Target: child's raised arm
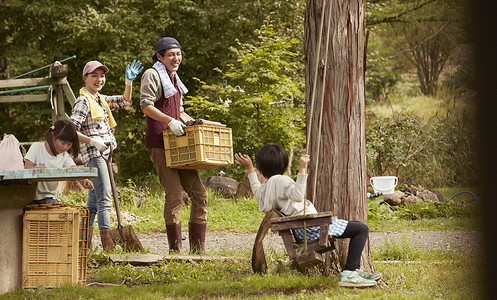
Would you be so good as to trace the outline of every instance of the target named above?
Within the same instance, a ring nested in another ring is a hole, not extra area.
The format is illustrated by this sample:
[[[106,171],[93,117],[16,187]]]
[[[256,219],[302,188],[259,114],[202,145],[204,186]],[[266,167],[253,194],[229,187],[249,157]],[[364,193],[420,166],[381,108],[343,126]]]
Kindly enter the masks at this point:
[[[254,172],[252,161],[248,155],[244,155],[240,153],[235,153],[235,162],[241,166],[247,169],[247,174]]]
[[[307,172],[307,167],[310,160],[310,156],[308,154],[304,154],[306,155],[301,156],[300,161],[299,173],[302,174],[306,174]]]

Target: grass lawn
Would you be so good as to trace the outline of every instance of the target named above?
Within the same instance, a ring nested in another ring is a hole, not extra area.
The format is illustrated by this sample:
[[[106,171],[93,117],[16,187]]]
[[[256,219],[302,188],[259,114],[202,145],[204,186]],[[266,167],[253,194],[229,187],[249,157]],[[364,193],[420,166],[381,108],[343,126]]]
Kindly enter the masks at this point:
[[[476,252],[457,252],[445,250],[429,250],[412,247],[409,242],[400,240],[372,249],[371,257],[376,270],[383,273],[383,281],[380,286],[370,289],[348,289],[337,286],[337,276],[332,277],[304,275],[290,268],[285,253],[266,252],[269,270],[267,275],[261,276],[253,273],[250,264],[250,253],[232,253],[224,250],[223,255],[239,257],[228,262],[218,261],[201,263],[173,262],[147,267],[135,267],[125,264],[111,264],[103,252],[95,253],[90,261],[88,271],[88,286],[65,286],[54,289],[42,288],[16,291],[0,296],[0,299],[207,299],[211,298],[230,299],[254,299],[258,298],[273,299],[372,299],[382,298],[391,299],[466,299],[481,298],[480,278],[481,258]],[[210,229],[224,231],[256,231],[263,216],[259,211],[255,199],[225,199],[214,193],[210,193],[209,203]],[[470,209],[461,215],[461,210],[447,209],[443,211],[456,214],[445,218],[406,220],[397,218],[383,219],[378,209],[378,219],[370,219],[368,226],[377,231],[430,230],[475,230],[478,226],[474,209]],[[132,225],[139,232],[163,231],[162,208],[162,195],[158,194],[123,202],[122,209],[143,217],[149,220]],[[64,199],[66,203],[84,205],[85,195],[74,194]],[[189,212],[187,204],[181,215],[186,221]],[[440,205],[423,209],[429,211],[440,209]],[[465,196],[459,201],[470,202],[470,195]],[[444,191],[446,196],[460,189]]]
[[[66,286],[50,290],[44,289],[19,290],[0,297],[0,299],[207,299],[211,298],[232,299],[254,299],[258,298],[271,299],[373,299],[381,298],[392,299],[467,299],[480,298],[480,266],[479,257],[471,254],[439,251],[417,251],[415,255],[406,255],[409,259],[390,261],[385,259],[373,261],[376,270],[383,273],[383,281],[379,287],[368,289],[350,289],[337,287],[337,277],[330,277],[303,275],[291,269],[281,261],[270,261],[270,273],[264,276],[257,275],[252,272],[247,257],[228,262],[211,262],[199,264],[185,263],[169,263],[151,267],[132,267],[128,265],[117,265],[102,263],[98,268],[90,270],[91,281],[105,283],[107,287],[87,286]],[[389,250],[380,248],[379,252]]]

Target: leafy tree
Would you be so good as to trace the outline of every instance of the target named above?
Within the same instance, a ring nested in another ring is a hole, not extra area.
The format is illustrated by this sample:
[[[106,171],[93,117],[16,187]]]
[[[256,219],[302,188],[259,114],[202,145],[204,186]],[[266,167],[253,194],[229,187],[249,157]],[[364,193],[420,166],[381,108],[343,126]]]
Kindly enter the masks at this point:
[[[254,30],[260,27],[268,15],[277,21],[274,26],[281,35],[301,38],[303,30],[304,0],[284,1],[251,0],[245,1],[180,0],[145,0],[141,1],[129,0],[112,1],[108,0],[42,0],[38,1],[16,0],[0,1],[0,78],[10,78],[73,55],[78,58],[66,62],[69,66],[68,80],[76,93],[83,84],[80,71],[88,60],[98,59],[110,68],[103,94],[117,94],[123,91],[125,65],[135,59],[141,60],[145,67],[150,67],[156,42],[165,35],[176,36],[182,44],[185,54],[180,73],[192,96],[201,85],[194,77],[214,82],[223,75],[214,68],[227,65],[235,59],[235,54],[229,48],[240,43],[252,42],[257,38]],[[143,144],[145,124],[137,99],[140,76],[135,81],[133,97],[134,101],[133,110],[119,112],[116,116],[118,124],[116,134],[121,150],[116,153],[116,162],[143,161],[143,164],[121,164],[120,177],[133,177],[138,182],[153,170]],[[21,141],[34,141],[42,139],[44,130],[50,126],[50,104],[46,103],[2,104],[0,115],[1,131],[14,133]],[[45,77],[48,70],[32,73],[29,77]]]
[[[441,0],[370,0],[366,2],[366,8],[367,26],[374,26],[382,24],[397,23],[408,23],[413,21],[412,16],[414,14],[419,10],[432,3],[434,3]],[[422,18],[426,20],[429,19],[419,16],[419,21]]]
[[[456,48],[466,41],[466,19],[463,14],[467,11],[464,0],[417,0],[413,1],[397,0],[378,0],[367,2],[371,9],[368,14],[368,24],[374,28],[382,27],[387,34],[382,35],[389,40],[394,40],[391,44],[396,50],[397,54],[390,57],[402,62],[399,55],[402,55],[411,66],[415,67],[419,82],[421,92],[426,95],[434,95],[438,90],[438,81],[447,60]]]
[[[366,103],[377,102],[388,100],[390,94],[394,89],[395,85],[401,80],[401,72],[402,70],[398,63],[391,59],[389,59],[391,53],[388,48],[382,45],[383,40],[375,38],[368,42],[367,62],[367,66],[365,74],[366,88]]]
[[[297,39],[282,38],[276,34],[271,23],[266,23],[257,31],[258,41],[252,44],[238,42],[238,48],[231,48],[237,58],[236,62],[227,66],[227,71],[217,70],[222,74],[224,79],[223,83],[204,84],[204,95],[190,98],[188,111],[204,118],[222,122],[233,129],[234,151],[250,154],[254,154],[259,147],[268,142],[280,143],[287,149],[301,148],[304,142],[304,129],[305,123],[303,83],[304,78],[300,75],[302,71],[302,64],[298,63],[300,57],[292,49],[298,41]]]

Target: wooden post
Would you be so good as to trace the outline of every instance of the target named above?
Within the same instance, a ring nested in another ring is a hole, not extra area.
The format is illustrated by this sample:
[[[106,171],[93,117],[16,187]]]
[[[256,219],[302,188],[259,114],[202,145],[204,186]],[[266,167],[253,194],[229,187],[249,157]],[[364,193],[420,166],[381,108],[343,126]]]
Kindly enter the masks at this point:
[[[62,87],[64,80],[67,84],[68,65],[62,65],[59,63],[53,63],[50,67],[50,75],[54,80],[48,95],[51,102],[52,110],[52,122],[61,119],[69,119],[65,112],[64,101],[64,91]]]
[[[305,39],[307,130],[308,147],[311,158],[307,195],[314,203],[318,211],[331,211],[340,218],[361,221],[367,224],[365,125],[364,64],[365,0],[350,1],[328,0],[306,0]],[[362,267],[367,270],[372,270],[369,243],[367,243],[362,255]],[[348,247],[348,241],[338,243],[340,262],[344,265]]]

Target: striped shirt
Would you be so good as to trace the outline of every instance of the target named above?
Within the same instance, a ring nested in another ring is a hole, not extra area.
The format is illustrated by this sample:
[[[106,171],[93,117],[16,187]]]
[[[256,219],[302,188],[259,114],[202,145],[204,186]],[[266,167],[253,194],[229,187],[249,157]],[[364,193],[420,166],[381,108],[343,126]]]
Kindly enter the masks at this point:
[[[99,97],[91,95],[103,111],[104,116],[103,120],[98,121],[91,118],[89,102],[85,96],[81,95],[75,101],[70,119],[75,125],[78,131],[90,138],[95,138],[104,143],[107,142],[111,142],[114,149],[118,146],[114,134],[114,130],[109,127],[109,116],[107,111],[103,106],[99,98]],[[132,105],[132,101],[128,102],[124,99],[123,95],[107,96],[102,94],[112,111],[117,110]],[[84,165],[88,165],[90,159],[101,156],[100,151],[86,143],[81,143],[80,146],[81,158]],[[103,153],[107,158],[111,150],[108,149]]]

